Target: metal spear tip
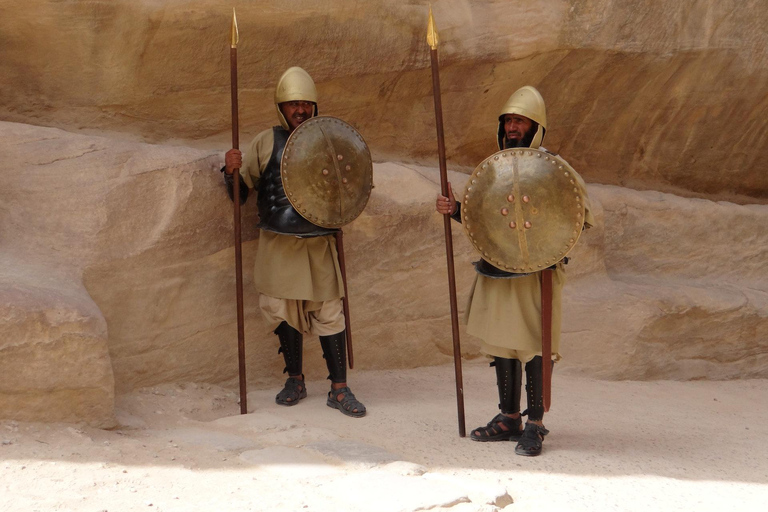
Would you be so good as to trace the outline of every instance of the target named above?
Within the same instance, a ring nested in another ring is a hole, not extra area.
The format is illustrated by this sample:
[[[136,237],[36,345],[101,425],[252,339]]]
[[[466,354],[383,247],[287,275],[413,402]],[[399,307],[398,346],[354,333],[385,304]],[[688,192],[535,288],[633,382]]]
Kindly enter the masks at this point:
[[[431,2],[429,5],[429,15],[427,35],[427,41],[429,45],[432,50],[436,50],[438,46],[439,42],[439,38],[437,30],[432,11]]]
[[[233,6],[233,14],[231,28],[231,48],[236,48],[239,41],[239,31],[238,31],[236,15],[235,9]]]

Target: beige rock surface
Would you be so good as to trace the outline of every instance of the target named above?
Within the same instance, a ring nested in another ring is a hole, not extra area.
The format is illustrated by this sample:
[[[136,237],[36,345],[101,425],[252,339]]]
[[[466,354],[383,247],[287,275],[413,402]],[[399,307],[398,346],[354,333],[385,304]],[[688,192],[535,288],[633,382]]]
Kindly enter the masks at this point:
[[[433,5],[441,36],[442,79],[448,159],[455,166],[472,167],[488,154],[493,144],[497,111],[512,91],[527,82],[540,88],[549,105],[548,147],[567,156],[588,181],[748,203],[768,201],[768,173],[761,159],[768,149],[768,32],[768,11],[763,0],[646,0],[631,3],[616,0],[436,0]],[[0,119],[98,132],[107,129],[154,142],[181,141],[214,148],[228,144],[229,116],[228,36],[232,2],[220,0],[117,0],[109,2],[0,1]],[[273,86],[285,67],[303,65],[318,82],[322,112],[342,117],[357,125],[380,160],[411,161],[434,165],[434,129],[429,60],[425,39],[427,1],[295,0],[289,3],[261,1],[237,2],[241,36],[239,55],[243,140],[274,123]]]
[[[231,207],[219,175],[220,154],[186,148],[131,143],[12,123],[0,123],[0,174],[5,185],[0,192],[0,315],[4,320],[0,332],[0,417],[72,421],[77,417],[99,425],[111,424],[113,395],[161,383],[191,381],[233,384],[237,375]],[[611,379],[726,379],[768,376],[768,279],[768,206],[731,204],[607,186],[589,185],[598,225],[585,234],[572,255],[565,305],[563,370]],[[450,363],[452,356],[441,218],[433,211],[438,179],[436,169],[389,163],[375,165],[375,188],[366,211],[345,230],[356,369],[410,368]],[[249,385],[274,388],[283,377],[275,337],[264,331],[251,278],[256,245],[254,202],[244,206],[246,338]],[[476,258],[459,225],[453,224],[460,311],[474,276],[470,261]],[[307,378],[321,380],[326,373],[317,340],[308,336],[305,357]],[[480,357],[478,340],[463,335],[461,347],[467,360]],[[467,175],[450,173],[457,192]]]

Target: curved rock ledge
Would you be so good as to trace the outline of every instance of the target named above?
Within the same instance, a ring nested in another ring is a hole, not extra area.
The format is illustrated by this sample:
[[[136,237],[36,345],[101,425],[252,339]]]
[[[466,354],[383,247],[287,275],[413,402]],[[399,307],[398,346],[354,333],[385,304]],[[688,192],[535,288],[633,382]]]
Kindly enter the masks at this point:
[[[194,381],[233,384],[237,375],[231,206],[220,177],[221,154],[180,147],[150,145],[68,133],[61,130],[0,122],[0,175],[4,184],[0,191],[0,356],[0,417],[45,420],[83,420],[107,427],[113,420],[114,394],[167,382]],[[609,379],[726,379],[768,376],[768,252],[768,206],[731,204],[603,185],[589,185],[598,225],[585,233],[573,255],[565,297],[563,370]],[[375,165],[373,195],[364,213],[345,230],[356,369],[393,369],[450,363],[452,352],[441,217],[433,211],[438,186],[436,169],[391,163]],[[249,386],[257,387],[282,381],[282,365],[273,334],[264,332],[251,279],[256,240],[254,202],[244,207],[246,340]],[[459,226],[453,225],[460,310],[474,276],[470,262],[476,257]],[[309,337],[305,357],[308,379],[326,377],[319,344]],[[479,358],[478,340],[462,336],[464,357]],[[467,176],[453,171],[450,176],[458,192]]]

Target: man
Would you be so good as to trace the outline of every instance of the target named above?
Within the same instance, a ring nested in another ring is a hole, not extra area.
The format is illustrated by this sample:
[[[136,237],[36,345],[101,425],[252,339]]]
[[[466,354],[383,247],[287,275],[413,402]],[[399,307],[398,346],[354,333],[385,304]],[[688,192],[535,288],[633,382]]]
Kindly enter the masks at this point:
[[[536,456],[541,453],[543,438],[548,432],[543,423],[544,416],[542,350],[542,272],[520,273],[505,272],[482,258],[475,265],[477,273],[467,313],[467,332],[484,340],[480,350],[494,360],[491,364],[496,370],[501,412],[486,425],[472,431],[471,439],[482,442],[518,440],[515,453],[525,456]],[[513,93],[499,115],[497,141],[499,149],[526,148],[540,149],[546,129],[546,113],[544,101],[539,92],[531,86],[526,86]],[[558,352],[560,332],[562,289],[565,279],[562,260],[543,272],[552,271],[552,353],[547,355],[545,364],[552,364],[561,357]],[[438,195],[435,207],[440,214],[448,214],[461,223],[461,206],[450,191],[449,197]],[[586,190],[580,177],[575,177],[584,192],[585,213],[584,227],[589,227],[594,223],[586,196]],[[523,364],[525,366],[528,409],[521,414],[520,409]],[[521,415],[528,415],[524,429]]]
[[[280,170],[281,158],[289,135],[303,122],[317,115],[317,94],[314,82],[306,70],[293,66],[283,74],[276,87],[275,100],[280,125],[259,133],[247,148],[245,159],[237,149],[231,149],[225,156],[225,181],[231,198],[233,198],[233,174],[235,169],[240,169],[241,204],[246,201],[250,190],[256,190],[261,231],[254,272],[255,286],[260,293],[259,305],[268,326],[278,337],[288,379],[276,399],[278,405],[293,406],[308,395],[303,373],[303,334],[318,334],[332,385],[326,404],[351,417],[363,417],[367,411],[349,388],[346,381],[346,348],[345,321],[342,307],[343,285],[333,234],[337,230],[320,227],[301,217],[288,200],[282,182]]]

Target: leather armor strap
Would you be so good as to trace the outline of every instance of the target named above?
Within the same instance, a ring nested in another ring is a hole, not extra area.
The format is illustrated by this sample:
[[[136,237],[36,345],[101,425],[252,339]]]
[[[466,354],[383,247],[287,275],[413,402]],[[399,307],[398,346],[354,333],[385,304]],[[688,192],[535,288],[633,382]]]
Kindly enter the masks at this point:
[[[346,382],[346,341],[345,330],[335,334],[326,336],[319,336],[324,357],[329,373],[328,379],[335,383],[342,383]]]
[[[553,285],[553,270],[546,269],[541,272],[541,306],[542,328],[542,359],[547,362],[551,361],[552,315]],[[551,387],[552,367],[551,363],[542,363],[544,411],[549,411],[551,400]]]
[[[286,365],[283,371],[293,377],[302,375],[303,367],[303,337],[302,333],[290,326],[287,322],[283,321],[279,325],[274,332],[278,335],[280,346],[278,353],[282,353]]]
[[[503,414],[512,414],[520,412],[521,393],[522,381],[522,363],[517,359],[494,357],[494,361],[489,364],[495,367],[499,394],[499,408]]]

